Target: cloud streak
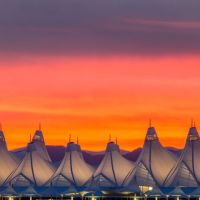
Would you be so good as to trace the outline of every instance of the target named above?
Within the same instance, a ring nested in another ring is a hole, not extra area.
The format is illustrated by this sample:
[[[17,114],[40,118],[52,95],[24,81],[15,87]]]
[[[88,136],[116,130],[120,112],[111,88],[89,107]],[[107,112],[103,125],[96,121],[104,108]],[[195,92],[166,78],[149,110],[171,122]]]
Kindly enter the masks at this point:
[[[200,2],[196,0],[189,2],[185,0],[164,1],[152,0],[148,1],[142,0],[115,0],[103,1],[91,0],[82,1],[78,0],[72,1],[73,0],[66,1],[60,0],[56,1],[48,0],[29,2],[23,0],[11,1],[0,1],[0,50],[1,54],[17,53],[42,54],[49,55],[56,54],[69,56],[74,55],[99,55],[145,55],[150,56],[154,55],[183,54],[200,54],[200,14],[199,12]]]
[[[131,25],[138,26],[145,26],[151,28],[151,27],[159,29],[165,28],[170,29],[181,29],[185,30],[192,29],[197,29],[197,32],[199,28],[200,30],[200,20],[199,22],[187,21],[168,21],[150,20],[144,20],[138,19],[140,20],[134,19],[128,19],[128,18],[124,20],[124,21]]]

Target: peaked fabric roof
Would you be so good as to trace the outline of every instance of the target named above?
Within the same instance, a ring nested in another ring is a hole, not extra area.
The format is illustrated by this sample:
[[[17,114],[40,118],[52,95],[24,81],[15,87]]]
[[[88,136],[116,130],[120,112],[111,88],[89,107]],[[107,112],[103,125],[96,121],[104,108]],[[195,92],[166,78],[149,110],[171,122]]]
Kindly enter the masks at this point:
[[[125,179],[129,173],[135,166],[133,162],[129,161],[123,157],[120,153],[119,146],[113,142],[109,142],[107,145],[106,151],[103,159],[98,167],[95,172],[92,179],[92,185],[95,184],[101,187],[115,187],[122,186],[124,182]]]
[[[198,184],[200,180],[200,154],[199,156],[200,148],[200,142],[198,133],[196,127],[191,127],[188,133],[187,139],[186,142],[185,147],[179,160],[179,163],[176,170],[170,174],[169,179],[171,183],[172,181],[171,185],[175,186],[179,186],[196,187]]]
[[[154,127],[149,127],[147,131],[145,140],[142,151],[137,161],[137,169],[132,172],[126,181],[126,182],[130,182],[130,183],[135,181],[140,185],[147,185],[151,186],[156,185],[161,186],[165,185],[165,182],[168,175],[175,168],[177,164],[178,159],[160,144],[157,134]]]
[[[39,129],[40,130],[36,130],[34,135],[32,139],[32,143],[33,142],[35,143],[35,147],[36,149],[44,159],[50,162],[51,162],[51,159],[48,153],[46,148],[43,134],[41,130]]]
[[[190,171],[191,171],[195,178],[198,183],[200,183],[200,141],[198,132],[196,128],[197,127],[191,127],[189,131],[187,139],[183,153],[183,161],[188,167]]]
[[[29,186],[31,185],[40,186],[47,182],[54,172],[54,169],[50,163],[45,160],[44,159],[36,149],[36,144],[32,142],[28,144],[27,151],[23,159],[16,169],[14,171],[7,179],[5,183],[5,185],[22,186]]]
[[[1,128],[0,131],[0,144],[2,144],[6,147],[7,147],[5,139],[4,134]]]
[[[0,130],[0,185],[2,185],[7,178],[14,170],[17,166],[17,164],[15,160],[8,151],[5,139],[4,134],[2,130]]]
[[[79,145],[74,143],[75,142],[69,142],[67,145],[65,155],[59,167],[58,168],[55,173],[48,182],[48,184],[50,184],[54,186],[65,186],[70,187],[71,185],[78,186],[82,186],[90,179],[92,175],[94,170],[91,166],[87,164],[83,158],[80,147]]]

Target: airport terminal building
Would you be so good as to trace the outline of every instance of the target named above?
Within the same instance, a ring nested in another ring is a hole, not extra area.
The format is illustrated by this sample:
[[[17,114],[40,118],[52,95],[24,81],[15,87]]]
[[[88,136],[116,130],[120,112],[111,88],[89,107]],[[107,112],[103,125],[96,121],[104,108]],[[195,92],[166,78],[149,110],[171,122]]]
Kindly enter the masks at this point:
[[[145,199],[150,198],[157,199],[187,199],[191,198],[200,199],[200,140],[195,124],[189,130],[185,146],[180,156],[178,156],[167,150],[160,142],[158,136],[154,127],[150,126],[147,131],[143,147],[141,152],[136,162],[133,162],[127,159],[120,153],[120,149],[117,142],[109,141],[106,148],[103,159],[97,167],[92,166],[85,161],[79,144],[69,141],[66,148],[64,157],[59,166],[56,166],[51,159],[47,151],[43,135],[41,129],[37,130],[34,135],[31,142],[27,145],[25,154],[22,159],[16,158],[8,151],[6,142],[3,131],[0,130],[0,197],[12,199],[19,198],[34,198],[81,199],[138,199]]]

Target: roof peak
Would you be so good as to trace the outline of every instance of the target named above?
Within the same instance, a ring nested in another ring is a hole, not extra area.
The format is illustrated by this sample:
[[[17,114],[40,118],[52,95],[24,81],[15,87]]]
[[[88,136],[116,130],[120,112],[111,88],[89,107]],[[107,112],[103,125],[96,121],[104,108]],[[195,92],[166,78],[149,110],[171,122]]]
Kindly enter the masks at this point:
[[[34,142],[30,142],[29,144],[28,142],[27,151],[28,152],[32,152],[36,150],[36,148]]]
[[[42,132],[40,128],[39,130],[36,130],[32,139],[32,141],[39,141],[44,142],[44,137]]]
[[[118,144],[117,144],[114,142],[113,141],[109,141],[107,144],[106,150],[107,152],[116,151],[120,151]]]
[[[5,143],[5,139],[4,134],[1,128],[0,131],[0,141]]]
[[[152,121],[153,120],[149,119],[149,127],[152,127]]]
[[[74,151],[81,151],[80,145],[79,145],[72,141],[71,141],[69,142],[68,143],[66,149],[67,152]]]
[[[195,140],[199,139],[199,135],[196,127],[195,126],[191,126],[189,130],[187,140],[191,140],[189,141],[194,140]]]
[[[77,135],[76,140],[76,142],[72,141],[71,137],[72,139],[71,134],[70,132],[68,139],[68,143],[66,144],[73,143],[75,144],[75,142],[78,146],[79,144],[79,137]]]
[[[41,122],[39,122],[38,126],[38,130],[42,131],[41,130]]]
[[[154,127],[150,126],[147,130],[146,136],[146,140],[154,140],[158,139],[156,131]]]
[[[194,127],[196,127],[195,121],[192,119],[191,120],[191,128]]]

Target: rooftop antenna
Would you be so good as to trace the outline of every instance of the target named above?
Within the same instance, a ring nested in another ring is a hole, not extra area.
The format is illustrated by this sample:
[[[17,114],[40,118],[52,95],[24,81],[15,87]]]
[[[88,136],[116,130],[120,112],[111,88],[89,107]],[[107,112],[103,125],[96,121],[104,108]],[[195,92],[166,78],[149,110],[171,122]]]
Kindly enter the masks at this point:
[[[29,137],[30,143],[32,139],[31,137],[31,133],[30,135],[30,139]]]
[[[79,139],[77,135],[77,144],[79,144]]]
[[[2,124],[0,122],[0,131],[2,131]]]
[[[196,125],[195,120],[193,124],[194,124],[194,127],[196,127]]]
[[[191,119],[191,127],[195,126],[194,125],[193,119]]]
[[[71,141],[71,134],[69,134],[69,144]]]
[[[116,144],[118,144],[118,138],[116,136]]]
[[[39,123],[39,131],[41,131],[41,123]]]
[[[111,142],[111,134],[109,134],[109,142]]]
[[[152,127],[152,121],[153,120],[149,119],[149,127]]]

